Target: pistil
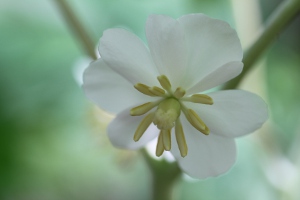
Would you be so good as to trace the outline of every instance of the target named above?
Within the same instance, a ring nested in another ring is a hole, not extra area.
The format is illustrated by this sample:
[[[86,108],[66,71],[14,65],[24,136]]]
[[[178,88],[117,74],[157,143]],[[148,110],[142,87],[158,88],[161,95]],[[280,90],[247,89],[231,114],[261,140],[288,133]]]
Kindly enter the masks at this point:
[[[181,110],[180,109],[180,104],[177,99],[171,98],[169,98],[163,101],[159,104],[154,116],[153,123],[161,130],[168,130],[175,126],[175,122],[180,115]]]
[[[180,119],[181,110],[182,111],[190,124],[201,133],[208,135],[210,131],[207,126],[194,110],[185,107],[182,101],[211,105],[213,104],[213,99],[207,95],[203,94],[195,94],[189,97],[184,97],[186,91],[179,86],[173,93],[170,81],[165,75],[157,76],[157,78],[162,88],[155,86],[151,87],[141,83],[137,83],[134,87],[143,94],[153,97],[160,97],[160,100],[153,102],[148,102],[131,109],[130,114],[132,116],[139,116],[145,114],[157,106],[156,111],[150,113],[143,118],[134,135],[134,141],[138,141],[151,124],[152,122],[160,131],[157,144],[156,153],[157,156],[161,156],[164,151],[171,151],[171,140],[172,128],[175,127],[175,133],[176,139],[181,156],[184,157],[188,154],[188,149],[182,125]]]

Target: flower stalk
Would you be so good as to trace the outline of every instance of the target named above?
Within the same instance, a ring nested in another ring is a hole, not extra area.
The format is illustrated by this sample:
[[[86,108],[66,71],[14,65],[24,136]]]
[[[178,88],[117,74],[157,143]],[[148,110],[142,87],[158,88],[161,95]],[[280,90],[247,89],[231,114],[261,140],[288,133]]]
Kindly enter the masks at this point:
[[[178,179],[181,174],[181,171],[176,162],[170,163],[164,160],[160,161],[155,160],[149,156],[149,155],[145,149],[142,149],[141,152],[147,164],[150,169],[152,176],[152,199],[155,200],[173,200],[172,195],[174,186],[176,183]]]
[[[242,73],[237,77],[233,79],[226,84],[223,89],[231,89],[236,88],[244,77],[253,66],[258,59],[264,51],[271,43],[285,28],[294,18],[298,14],[300,10],[300,0],[286,0],[281,3],[268,19],[264,29],[261,34],[249,49],[245,52],[243,61],[244,67]]]
[[[87,32],[85,30],[83,26],[78,19],[69,6],[65,0],[56,0],[55,2],[56,2],[58,7],[61,12],[67,23],[70,27],[71,29],[78,38],[81,43],[83,48],[90,57],[94,59],[97,59],[94,48],[94,43]]]

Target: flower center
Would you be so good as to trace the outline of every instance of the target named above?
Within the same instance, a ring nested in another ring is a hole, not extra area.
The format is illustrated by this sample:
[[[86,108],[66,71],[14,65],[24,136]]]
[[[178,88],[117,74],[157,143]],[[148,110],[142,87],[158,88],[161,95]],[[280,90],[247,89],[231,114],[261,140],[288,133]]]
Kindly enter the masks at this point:
[[[181,122],[179,117],[182,111],[190,124],[199,131],[207,136],[210,133],[209,129],[199,116],[197,115],[195,111],[186,107],[183,103],[183,101],[212,105],[213,101],[211,97],[203,94],[195,94],[188,97],[184,97],[186,91],[179,86],[173,93],[169,79],[165,75],[157,76],[157,78],[162,88],[156,86],[152,87],[139,83],[134,86],[138,91],[146,95],[156,97],[161,97],[158,101],[152,102],[148,102],[139,106],[132,108],[130,112],[131,116],[139,116],[145,114],[157,106],[156,111],[149,112],[143,119],[139,125],[134,135],[134,140],[137,141],[140,139],[151,123],[155,124],[160,131],[157,144],[156,153],[157,156],[161,156],[164,151],[169,151],[171,148],[171,131],[174,126],[175,128],[175,134],[178,146],[182,157],[187,155],[188,150],[182,126]]]
[[[161,130],[168,130],[174,127],[175,123],[175,122],[180,115],[180,104],[176,99],[172,98],[169,98],[164,100],[160,103],[159,104],[154,116],[153,121],[154,124]]]

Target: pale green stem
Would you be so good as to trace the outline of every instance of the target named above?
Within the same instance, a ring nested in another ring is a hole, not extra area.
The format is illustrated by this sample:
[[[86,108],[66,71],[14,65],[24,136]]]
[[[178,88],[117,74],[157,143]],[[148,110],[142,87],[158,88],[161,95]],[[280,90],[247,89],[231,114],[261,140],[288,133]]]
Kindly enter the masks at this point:
[[[260,36],[253,44],[245,53],[243,61],[244,65],[244,68],[241,74],[237,77],[226,84],[223,89],[232,89],[237,87],[240,82],[244,77],[248,71],[252,68],[253,64],[256,62],[263,52],[270,44],[280,33],[294,18],[300,10],[300,0],[284,0],[272,14],[267,21],[265,28],[262,32]]]
[[[72,10],[68,5],[65,0],[54,0],[57,2],[58,8],[59,8],[67,23],[70,27],[74,33],[78,38],[86,52],[91,58],[96,59],[97,59],[95,52],[94,45],[94,44],[89,35],[85,30],[80,22],[76,17]]]
[[[158,161],[150,157],[148,153],[147,153],[145,149],[142,149],[141,151],[148,166],[149,166],[152,176],[152,200],[173,200],[172,195],[174,186],[178,179],[181,174],[181,171],[176,162],[170,163],[164,160],[160,161]]]

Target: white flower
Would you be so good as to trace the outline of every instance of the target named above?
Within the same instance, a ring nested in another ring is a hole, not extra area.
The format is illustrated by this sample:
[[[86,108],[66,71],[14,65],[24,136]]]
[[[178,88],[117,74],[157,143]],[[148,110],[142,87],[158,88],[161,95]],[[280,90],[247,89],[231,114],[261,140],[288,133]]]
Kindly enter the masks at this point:
[[[261,98],[249,92],[238,90],[219,91],[207,94],[198,94],[204,91],[224,83],[241,73],[243,66],[241,45],[236,33],[228,24],[222,21],[210,18],[202,14],[192,14],[183,16],[176,20],[166,16],[154,15],[148,18],[146,26],[146,33],[149,49],[144,44],[138,37],[126,30],[117,28],[106,30],[100,40],[99,50],[101,58],[89,65],[84,74],[84,89],[88,97],[100,107],[112,113],[117,113],[116,117],[108,126],[108,135],[113,145],[120,148],[136,149],[140,148],[153,139],[159,136],[156,153],[158,157],[165,151],[171,151],[182,169],[191,176],[197,178],[204,178],[218,175],[227,171],[234,164],[236,157],[236,148],[234,138],[250,133],[259,128],[267,119],[267,106]]]

